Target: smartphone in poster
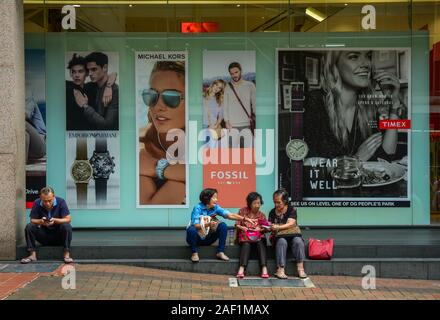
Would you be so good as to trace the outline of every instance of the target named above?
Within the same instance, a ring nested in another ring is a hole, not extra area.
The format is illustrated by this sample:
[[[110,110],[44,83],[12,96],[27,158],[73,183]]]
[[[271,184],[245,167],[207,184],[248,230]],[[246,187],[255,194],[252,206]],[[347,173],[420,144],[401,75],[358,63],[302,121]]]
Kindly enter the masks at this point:
[[[142,208],[164,207],[169,208],[188,207],[188,168],[186,155],[187,139],[186,135],[187,113],[187,52],[178,51],[160,52],[135,52],[135,69],[136,89],[135,93],[136,109],[136,128],[138,133],[136,137],[137,166],[137,207]]]
[[[249,192],[254,191],[256,187],[256,168],[254,156],[254,137],[256,106],[256,64],[255,51],[207,51],[203,52],[203,86],[202,90],[203,102],[203,121],[202,128],[206,138],[203,153],[203,188],[214,188],[218,190],[222,206],[229,207],[240,207]]]
[[[71,209],[118,209],[120,204],[119,153],[119,85],[118,77],[119,69],[119,56],[117,52],[107,52],[96,51],[92,52],[67,52],[65,57],[66,111],[66,161],[67,201]]]
[[[25,106],[25,146],[26,168],[26,207],[31,208],[33,203],[39,196],[39,191],[46,186],[46,124],[45,67],[45,50],[27,49],[25,52],[25,89],[26,93]]]
[[[277,184],[289,190],[295,206],[390,207],[410,207],[410,150],[411,100],[410,48],[383,48],[371,49],[345,48],[340,50],[327,50],[277,49],[278,109],[278,167]]]

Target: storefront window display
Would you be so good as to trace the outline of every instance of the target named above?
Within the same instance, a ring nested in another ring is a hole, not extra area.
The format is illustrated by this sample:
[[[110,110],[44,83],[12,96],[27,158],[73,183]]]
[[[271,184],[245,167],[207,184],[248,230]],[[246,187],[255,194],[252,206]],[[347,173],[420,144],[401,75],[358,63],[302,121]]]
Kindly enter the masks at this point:
[[[228,198],[220,200],[232,208],[242,207],[240,196],[255,189],[268,199],[278,186],[286,187],[297,205],[303,225],[424,225],[436,222],[439,168],[438,141],[437,74],[439,17],[440,1],[321,1],[192,1],[108,1],[104,4],[94,1],[50,1],[24,0],[25,48],[44,55],[45,112],[47,128],[46,178],[70,203],[77,216],[77,226],[182,226],[187,224],[188,208],[196,204],[199,191],[208,184],[216,184]],[[231,106],[239,107],[231,121],[250,131],[251,148],[237,148],[238,163],[233,163],[234,155],[230,143],[221,148],[222,135],[232,133],[221,110],[230,110]],[[159,62],[172,64],[176,75],[176,86],[164,88],[154,79],[153,68]],[[173,111],[185,122],[176,127],[184,138],[170,137],[156,129],[171,121]],[[84,85],[75,84],[73,68],[67,68],[74,57],[84,58]],[[204,163],[214,153],[229,158],[227,164]],[[366,80],[362,91],[344,75],[349,68],[353,79]],[[242,83],[252,83],[255,101],[246,96]],[[101,125],[111,118],[112,110],[116,112],[117,127]],[[57,159],[52,145],[62,146],[64,156]],[[91,61],[90,55],[107,56],[106,62]],[[343,180],[354,167],[356,172],[350,181]],[[251,150],[249,163],[243,164],[247,149]],[[214,82],[218,84],[215,93],[207,92]],[[175,64],[184,66],[180,79]],[[297,151],[303,146],[294,139],[304,141],[304,155]],[[201,130],[218,133],[217,139]],[[172,157],[182,160],[179,164],[172,163]],[[345,101],[355,96],[352,105]],[[210,121],[214,110],[216,121]],[[72,114],[79,118],[73,122]]]

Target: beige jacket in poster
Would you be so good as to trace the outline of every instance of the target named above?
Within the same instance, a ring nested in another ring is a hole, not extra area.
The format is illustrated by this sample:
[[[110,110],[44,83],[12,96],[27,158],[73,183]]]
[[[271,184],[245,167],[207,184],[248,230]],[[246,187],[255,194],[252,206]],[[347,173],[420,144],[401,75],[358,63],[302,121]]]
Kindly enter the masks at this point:
[[[223,106],[224,104],[224,120],[229,122],[233,128],[237,127],[241,127],[250,126],[250,121],[229,85],[228,83],[225,89]],[[242,80],[238,85],[234,85],[234,88],[238,96],[239,96],[249,115],[251,115],[251,105],[254,114],[256,110],[256,88],[253,82]]]

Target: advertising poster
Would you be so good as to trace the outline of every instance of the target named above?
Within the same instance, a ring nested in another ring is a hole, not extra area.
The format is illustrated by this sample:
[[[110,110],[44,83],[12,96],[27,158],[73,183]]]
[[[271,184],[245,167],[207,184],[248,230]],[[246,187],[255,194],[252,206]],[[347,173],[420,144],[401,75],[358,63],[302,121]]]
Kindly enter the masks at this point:
[[[119,90],[118,82],[119,64],[118,53],[110,52],[67,52],[66,57],[66,69],[65,73],[66,85],[66,147],[67,199],[69,207],[73,209],[118,209],[120,201],[119,170]]]
[[[120,206],[120,182],[119,135],[118,131],[70,131],[66,133],[67,168],[66,166],[67,178],[67,190],[66,194],[69,207],[77,209],[118,209]]]
[[[256,190],[256,168],[254,156],[254,137],[256,106],[256,64],[255,51],[204,51],[203,58],[203,86],[202,90],[203,110],[203,122],[202,127],[206,138],[203,148],[203,188],[216,188],[219,193],[219,201],[223,207],[241,207],[245,201],[247,194]]]
[[[278,119],[277,123],[278,141],[278,166],[277,185],[288,190],[295,206],[316,207],[410,207],[410,155],[411,99],[410,48],[387,48],[369,49],[345,48],[341,50],[311,50],[281,49],[277,50]]]
[[[25,89],[26,93],[25,106],[25,145],[26,167],[26,207],[31,208],[34,200],[39,197],[39,192],[46,184],[46,123],[45,68],[45,50],[40,50],[29,49],[25,51]]]
[[[187,112],[187,52],[135,52],[135,77],[136,125],[137,133],[136,142],[138,155],[137,160],[137,207],[141,208],[162,207],[170,208],[177,207],[188,207],[188,168],[186,159],[187,140],[186,136]]]

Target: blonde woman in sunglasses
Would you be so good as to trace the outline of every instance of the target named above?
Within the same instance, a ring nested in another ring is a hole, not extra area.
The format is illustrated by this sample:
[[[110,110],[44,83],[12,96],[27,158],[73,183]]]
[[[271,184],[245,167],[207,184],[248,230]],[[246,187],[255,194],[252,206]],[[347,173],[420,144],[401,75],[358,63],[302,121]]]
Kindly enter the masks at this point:
[[[150,88],[143,91],[142,96],[144,102],[148,108],[148,122],[145,133],[139,138],[143,146],[140,151],[139,158],[140,175],[139,180],[139,197],[141,205],[173,205],[184,204],[186,196],[185,191],[186,175],[185,164],[177,163],[170,163],[167,159],[174,158],[181,159],[184,155],[184,151],[180,148],[175,152],[183,154],[170,154],[168,148],[176,142],[166,140],[167,133],[171,130],[179,129],[185,131],[185,63],[180,61],[157,61],[150,76]]]

